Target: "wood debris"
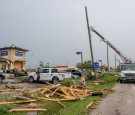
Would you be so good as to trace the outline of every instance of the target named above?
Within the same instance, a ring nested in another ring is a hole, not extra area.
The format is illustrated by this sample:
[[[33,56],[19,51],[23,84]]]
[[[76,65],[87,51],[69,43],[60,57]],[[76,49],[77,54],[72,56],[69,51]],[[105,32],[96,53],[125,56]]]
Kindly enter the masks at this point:
[[[19,109],[11,109],[10,112],[27,112],[40,111],[46,111],[46,109],[36,108],[23,108]]]
[[[84,108],[87,109],[93,105],[94,103],[95,102],[91,102]]]
[[[33,90],[10,89],[8,88],[0,87],[0,91],[5,92],[3,91],[7,92],[5,91],[12,92],[14,94],[19,94],[17,93],[21,94],[19,93],[23,94],[18,96],[13,96],[20,100],[21,101],[6,102],[0,102],[0,105],[11,104],[12,104],[29,103],[39,101],[51,101],[59,104],[63,107],[67,107],[60,102],[61,101],[76,101],[81,99],[82,98],[86,98],[84,97],[90,96],[92,95],[93,89],[87,87],[83,84],[84,85],[79,85],[74,82],[74,86],[70,87],[63,86],[60,84],[55,85],[50,83],[46,83],[49,85],[47,86],[42,88],[38,88]],[[44,97],[38,97],[37,94],[41,93]],[[22,102],[21,99],[23,100]],[[25,100],[26,99],[28,100]]]

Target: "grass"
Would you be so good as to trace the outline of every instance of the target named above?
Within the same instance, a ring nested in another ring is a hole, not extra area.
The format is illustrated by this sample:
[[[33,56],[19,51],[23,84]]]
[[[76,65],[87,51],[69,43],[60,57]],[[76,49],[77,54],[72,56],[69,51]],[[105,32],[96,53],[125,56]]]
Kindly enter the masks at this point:
[[[83,98],[78,101],[62,101],[61,103],[65,105],[66,107],[64,108],[60,105],[54,102],[47,101],[39,102],[36,103],[40,104],[45,104],[40,108],[44,108],[48,110],[44,113],[41,112],[37,114],[40,115],[45,115],[43,114],[48,115],[87,115],[92,109],[96,108],[96,107],[100,100],[101,101],[103,97],[97,96],[88,96],[90,97]],[[111,74],[109,75],[105,74],[107,75],[101,75],[97,78],[103,79],[102,80],[106,82],[102,83],[95,83],[94,81],[88,80],[86,83],[88,87],[92,88],[96,91],[102,91],[104,94],[105,97],[108,93],[112,92],[112,88],[116,83],[118,78],[115,76]],[[8,111],[12,108],[16,108],[15,107],[20,105],[10,105],[6,106],[0,106],[0,111],[2,110],[1,114],[0,115],[5,115],[3,114],[10,115],[25,115],[27,114],[23,112],[17,113],[11,113]],[[86,110],[85,108],[90,102],[94,101],[95,103],[94,105]],[[68,80],[67,83],[65,82],[62,84],[71,85],[72,85],[72,82]],[[43,95],[39,93],[38,95],[39,97],[43,97]]]

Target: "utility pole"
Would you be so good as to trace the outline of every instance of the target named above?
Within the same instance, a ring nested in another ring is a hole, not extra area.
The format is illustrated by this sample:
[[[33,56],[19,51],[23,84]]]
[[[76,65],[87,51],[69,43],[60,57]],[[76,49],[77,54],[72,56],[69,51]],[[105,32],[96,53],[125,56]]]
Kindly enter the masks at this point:
[[[89,26],[89,22],[87,10],[87,7],[85,5],[86,18],[87,24],[88,34],[89,38],[90,50],[91,55],[92,67],[93,71],[95,71],[94,66],[94,60],[92,47],[92,43],[90,30]]]
[[[116,69],[116,54],[115,56],[115,71]]]
[[[109,70],[109,56],[108,47],[108,43],[107,46],[107,60],[108,72]]]

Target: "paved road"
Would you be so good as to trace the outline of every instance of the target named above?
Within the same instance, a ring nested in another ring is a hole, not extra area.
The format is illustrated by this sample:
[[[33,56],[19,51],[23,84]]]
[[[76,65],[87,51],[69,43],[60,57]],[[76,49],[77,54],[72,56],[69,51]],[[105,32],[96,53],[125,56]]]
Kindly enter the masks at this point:
[[[89,115],[135,115],[135,84],[131,83],[122,83],[124,84],[117,83],[114,88],[115,92],[110,94],[105,98],[103,100],[97,107],[96,109],[92,111]]]

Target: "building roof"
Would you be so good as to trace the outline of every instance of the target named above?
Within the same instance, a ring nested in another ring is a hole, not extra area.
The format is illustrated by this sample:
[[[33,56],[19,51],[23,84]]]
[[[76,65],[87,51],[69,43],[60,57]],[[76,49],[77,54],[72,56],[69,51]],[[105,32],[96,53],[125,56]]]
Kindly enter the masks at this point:
[[[0,57],[0,62],[7,62],[7,61],[11,62],[13,61]]]
[[[56,68],[68,68],[68,66],[56,66]]]
[[[29,51],[29,50],[18,47],[13,44],[11,46],[7,47],[0,48],[0,50],[13,49],[15,49],[25,51]]]

